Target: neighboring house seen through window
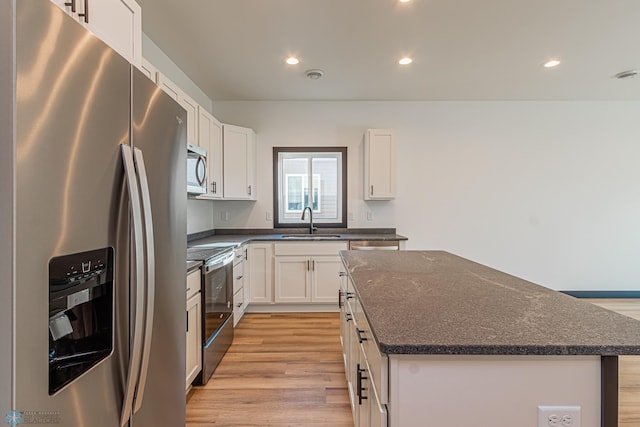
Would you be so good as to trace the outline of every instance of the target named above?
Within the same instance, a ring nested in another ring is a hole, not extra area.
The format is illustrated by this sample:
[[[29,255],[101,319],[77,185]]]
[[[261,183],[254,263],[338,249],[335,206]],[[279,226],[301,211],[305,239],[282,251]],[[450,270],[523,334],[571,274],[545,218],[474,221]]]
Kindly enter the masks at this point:
[[[302,211],[307,207],[312,207],[314,225],[321,227],[337,227],[346,228],[346,147],[274,147],[274,227],[303,227],[308,224],[309,219],[301,220]]]

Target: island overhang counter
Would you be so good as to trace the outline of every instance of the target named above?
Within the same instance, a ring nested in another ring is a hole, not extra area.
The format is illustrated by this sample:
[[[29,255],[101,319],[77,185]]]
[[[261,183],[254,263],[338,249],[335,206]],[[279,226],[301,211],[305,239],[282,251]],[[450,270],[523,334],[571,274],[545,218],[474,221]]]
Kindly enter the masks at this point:
[[[342,344],[356,425],[397,426],[501,426],[538,427],[547,413],[539,408],[545,406],[579,409],[578,419],[573,415],[572,422],[583,427],[617,427],[617,355],[640,355],[640,322],[443,251],[358,252],[345,250],[341,255],[345,269],[340,292]]]

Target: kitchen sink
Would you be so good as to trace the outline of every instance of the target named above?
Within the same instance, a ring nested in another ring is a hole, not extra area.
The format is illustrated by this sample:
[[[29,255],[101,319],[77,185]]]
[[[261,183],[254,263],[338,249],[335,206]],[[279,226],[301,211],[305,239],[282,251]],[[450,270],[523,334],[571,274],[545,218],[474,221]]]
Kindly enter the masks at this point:
[[[339,239],[343,237],[341,235],[331,234],[284,234],[280,236],[282,239],[293,240],[314,240],[335,239]]]

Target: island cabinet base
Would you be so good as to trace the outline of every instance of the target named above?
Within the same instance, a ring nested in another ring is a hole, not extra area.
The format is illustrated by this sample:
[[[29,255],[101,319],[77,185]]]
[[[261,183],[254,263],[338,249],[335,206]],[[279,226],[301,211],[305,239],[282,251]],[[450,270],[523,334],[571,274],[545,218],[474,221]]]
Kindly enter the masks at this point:
[[[607,407],[603,394],[607,380],[606,358],[595,356],[520,356],[498,355],[389,355],[389,427],[452,427],[456,426],[535,427],[548,424],[538,424],[538,406],[580,406],[581,412],[580,427],[615,427],[604,420],[603,414]],[[608,362],[617,366],[617,359]]]

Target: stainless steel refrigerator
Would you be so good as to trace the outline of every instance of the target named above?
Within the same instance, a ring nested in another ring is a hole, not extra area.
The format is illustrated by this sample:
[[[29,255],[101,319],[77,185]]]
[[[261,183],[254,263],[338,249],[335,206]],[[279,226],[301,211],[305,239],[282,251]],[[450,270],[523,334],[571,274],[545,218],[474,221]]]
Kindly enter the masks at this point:
[[[48,0],[0,0],[0,10],[0,226],[0,409],[7,424],[47,424],[65,426],[117,427],[122,425],[180,427],[185,425],[185,391],[186,113],[178,104],[130,64]]]

